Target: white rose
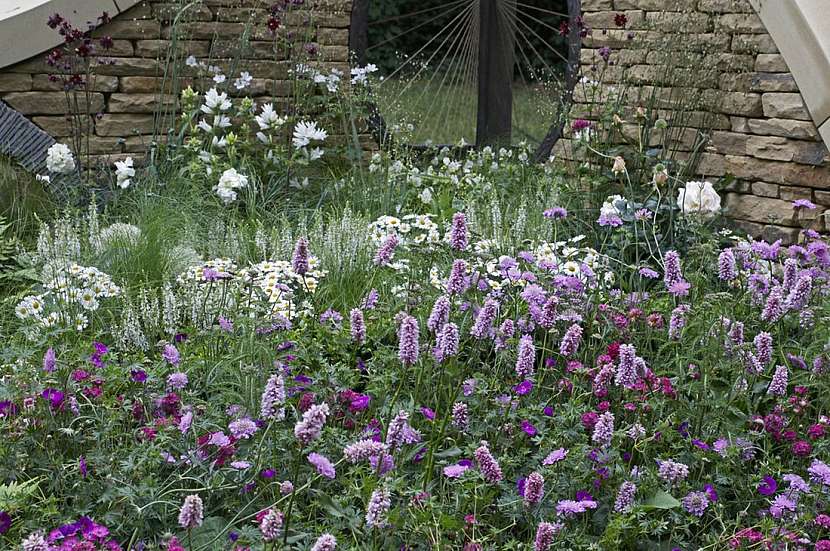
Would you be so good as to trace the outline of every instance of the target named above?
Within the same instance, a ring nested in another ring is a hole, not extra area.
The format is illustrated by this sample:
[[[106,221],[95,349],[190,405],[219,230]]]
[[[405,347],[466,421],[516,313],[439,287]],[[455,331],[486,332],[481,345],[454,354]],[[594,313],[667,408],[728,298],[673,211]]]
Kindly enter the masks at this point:
[[[50,172],[60,174],[68,174],[74,171],[75,167],[75,162],[70,148],[66,144],[56,143],[47,150],[46,163],[47,168]]]
[[[705,217],[710,217],[716,215],[721,209],[721,198],[715,190],[710,182],[693,182],[687,182],[687,187],[678,189],[678,195],[677,204],[681,211],[688,215],[699,215]]]

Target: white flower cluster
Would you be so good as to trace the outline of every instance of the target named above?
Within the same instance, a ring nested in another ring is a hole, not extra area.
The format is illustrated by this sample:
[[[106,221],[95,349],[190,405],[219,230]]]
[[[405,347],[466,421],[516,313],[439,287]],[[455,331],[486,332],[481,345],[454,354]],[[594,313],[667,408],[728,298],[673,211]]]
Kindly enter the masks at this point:
[[[316,122],[299,121],[294,127],[292,142],[295,148],[301,151],[308,160],[312,161],[323,157],[323,150],[318,147],[308,150],[308,146],[315,142],[323,142],[329,136],[325,130],[318,127]]]
[[[368,76],[378,71],[377,65],[372,64],[368,64],[364,67],[356,67],[351,69],[351,83],[354,85],[366,85],[368,82]]]
[[[278,115],[274,108],[272,103],[267,103],[261,106],[260,114],[255,116],[255,120],[260,130],[256,135],[258,140],[262,143],[267,145],[272,143],[273,139],[272,135],[281,129],[286,122],[285,118]]]
[[[227,145],[227,138],[220,135],[223,130],[231,126],[231,121],[230,116],[226,113],[232,108],[232,103],[225,92],[219,93],[216,88],[212,88],[204,95],[204,102],[200,107],[201,112],[205,115],[197,124],[198,128],[209,134],[213,134],[212,139],[212,146],[222,148]],[[209,123],[210,116],[212,119]]]
[[[117,184],[121,189],[125,189],[129,187],[136,173],[133,165],[134,161],[131,157],[128,157],[124,160],[115,162],[116,172],[116,178]]]
[[[721,199],[711,182],[703,182],[693,181],[687,183],[685,188],[680,188],[678,191],[677,205],[684,214],[691,216],[699,216],[705,218],[713,217],[721,211]]]
[[[226,205],[231,203],[237,199],[237,194],[236,190],[247,187],[248,183],[248,177],[231,168],[224,171],[220,177],[217,186],[214,188],[217,194],[223,201]]]
[[[57,174],[70,174],[75,170],[76,164],[71,150],[66,144],[56,143],[47,150],[46,163],[47,169],[51,172]]]
[[[290,319],[309,310],[309,304],[297,304],[295,298],[302,293],[314,293],[327,272],[321,269],[319,259],[312,255],[309,259],[309,271],[303,275],[296,274],[288,261],[266,261],[241,269],[228,258],[215,259],[190,268],[177,278],[177,283],[192,295],[191,302],[202,304],[212,312],[210,318],[214,319],[224,311],[229,311],[238,306],[248,316],[263,316],[269,319]]]
[[[382,216],[369,225],[369,236],[376,244],[380,244],[388,235],[395,234],[399,239],[400,245],[405,246],[409,245],[436,244],[441,241],[441,237],[438,224],[431,219],[436,216],[432,214],[410,214],[399,218],[392,216]]]
[[[68,265],[48,264],[43,269],[44,288],[42,293],[25,297],[15,308],[15,314],[20,320],[34,321],[34,328],[73,327],[80,332],[89,324],[88,313],[98,310],[101,300],[118,296],[123,292],[112,280],[110,276],[94,267],[87,267],[74,263]]]

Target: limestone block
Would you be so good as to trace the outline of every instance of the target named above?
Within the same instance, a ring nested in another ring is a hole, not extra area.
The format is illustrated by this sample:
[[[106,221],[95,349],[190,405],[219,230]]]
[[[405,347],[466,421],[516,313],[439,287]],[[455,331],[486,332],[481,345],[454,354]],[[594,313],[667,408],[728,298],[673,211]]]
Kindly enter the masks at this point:
[[[25,115],[36,115],[65,114],[72,111],[76,108],[68,101],[67,96],[64,92],[13,92],[4,95],[2,99],[14,109]],[[81,94],[83,97],[77,108],[83,112],[96,113],[104,110],[104,94],[94,92],[87,94]],[[88,97],[89,104],[85,103]]]
[[[763,115],[770,118],[781,118],[808,121],[812,119],[799,93],[765,93],[762,98],[763,104]]]

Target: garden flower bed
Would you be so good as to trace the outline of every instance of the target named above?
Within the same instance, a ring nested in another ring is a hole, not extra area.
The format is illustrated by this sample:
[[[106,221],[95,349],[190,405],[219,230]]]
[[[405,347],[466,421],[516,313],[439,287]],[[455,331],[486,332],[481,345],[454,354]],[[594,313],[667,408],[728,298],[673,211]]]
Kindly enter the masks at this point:
[[[689,167],[637,144],[629,149],[604,145],[602,125],[578,118],[568,125],[580,162],[533,163],[530,148],[434,149],[418,154],[394,144],[363,157],[341,143],[359,139],[353,111],[365,106],[374,67],[357,68],[349,75],[299,64],[292,69],[299,92],[315,109],[282,111],[279,105],[234,97],[220,86],[183,92],[177,134],[145,166],[127,157],[116,164],[109,183],[86,196],[88,210],[65,206],[28,242],[0,245],[2,299],[0,361],[0,540],[7,549],[43,550],[452,549],[613,550],[830,549],[830,419],[828,415],[830,248],[821,235],[806,229],[797,245],[755,240],[732,230],[720,216],[719,184],[691,181]],[[71,148],[57,143],[46,155],[51,174],[83,173],[83,162]],[[665,128],[667,122],[644,111],[636,116],[641,138]],[[243,91],[250,81],[244,74],[212,79]],[[814,206],[804,200],[793,203],[794,219]]]

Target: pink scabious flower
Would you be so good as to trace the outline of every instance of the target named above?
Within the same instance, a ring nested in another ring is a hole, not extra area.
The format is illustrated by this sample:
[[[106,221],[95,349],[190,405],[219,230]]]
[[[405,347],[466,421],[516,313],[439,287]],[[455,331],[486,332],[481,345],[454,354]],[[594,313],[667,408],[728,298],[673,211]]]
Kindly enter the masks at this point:
[[[604,449],[610,446],[613,437],[615,417],[610,411],[600,415],[596,424],[595,424],[592,436],[592,441]]]
[[[532,472],[526,479],[524,487],[524,504],[529,507],[540,503],[544,494],[544,478],[539,472]]]
[[[560,523],[540,522],[537,528],[534,544],[534,551],[548,551],[557,535],[561,531],[564,526]]]
[[[303,415],[301,420],[295,425],[294,432],[296,438],[304,445],[306,445],[320,437],[323,427],[330,412],[328,405],[324,403],[319,405],[312,405]]]
[[[474,455],[479,468],[486,481],[492,484],[501,481],[503,477],[502,471],[498,463],[489,450],[489,444],[485,441],[481,441],[480,446],[475,450]]]
[[[418,321],[412,316],[405,314],[400,323],[398,334],[399,344],[399,359],[404,366],[409,366],[413,365],[417,362],[419,354],[419,332]]]
[[[329,534],[322,534],[316,541],[312,547],[310,551],[334,551],[337,546],[337,540],[333,535]]]
[[[180,509],[178,518],[178,522],[181,527],[189,530],[201,526],[203,519],[203,503],[200,497],[196,493],[186,497]]]
[[[336,476],[336,471],[334,466],[328,458],[315,452],[313,452],[308,455],[307,459],[316,469],[318,473],[330,479],[334,479]]]
[[[383,487],[374,490],[370,498],[367,508],[365,519],[367,527],[372,528],[384,528],[387,524],[386,517],[391,506],[391,496],[389,490]]]
[[[259,520],[259,528],[264,541],[269,542],[276,540],[283,525],[283,514],[276,509],[270,508],[263,514]]]
[[[283,495],[287,495],[291,494],[294,490],[294,486],[292,482],[288,480],[280,482],[280,493]],[[320,474],[326,474],[321,472]],[[332,464],[332,469],[334,468]],[[320,472],[320,469],[317,470]]]
[[[282,421],[285,417],[285,411],[284,407],[286,396],[284,381],[282,374],[276,374],[271,376],[268,380],[262,395],[261,400],[260,416],[265,420]]]
[[[291,265],[293,272],[301,276],[305,275],[309,269],[309,258],[308,243],[305,238],[299,238],[297,241],[293,252]]]
[[[350,334],[353,342],[359,345],[364,344],[366,337],[366,329],[363,312],[359,308],[355,308],[350,311]]]
[[[228,427],[231,434],[238,439],[249,439],[258,429],[258,428],[255,422],[249,418],[245,417],[231,422]]]
[[[584,512],[590,509],[596,509],[598,503],[592,499],[582,499],[580,500],[560,500],[555,507],[557,515],[568,518]]]
[[[221,330],[228,333],[232,333],[234,329],[233,321],[223,316],[218,316],[218,323]]]
[[[449,316],[451,305],[449,297],[442,295],[435,302],[427,322],[427,326],[430,331],[437,334],[441,329],[449,320]]]
[[[174,390],[180,390],[187,386],[188,382],[188,378],[186,374],[182,372],[177,372],[172,374],[167,377],[167,385],[169,389]]]
[[[385,266],[389,264],[391,260],[395,250],[399,244],[399,239],[396,234],[391,233],[385,237],[378,249],[374,258],[374,263],[379,266]]]
[[[808,470],[812,482],[823,485],[824,486],[830,488],[830,466],[823,462],[815,458]]]
[[[582,339],[583,329],[577,324],[572,324],[563,337],[559,350],[560,354],[566,357],[574,355],[577,351]]]
[[[683,498],[682,501],[683,508],[689,513],[698,517],[702,517],[709,505],[709,499],[706,492],[698,491],[693,491]]]
[[[564,448],[560,448],[553,451],[542,461],[542,465],[549,466],[564,460],[567,456],[570,451]]]
[[[172,344],[166,344],[163,350],[162,357],[165,361],[174,366],[178,367],[180,360],[180,355],[176,347]]]
[[[463,293],[466,289],[466,283],[465,279],[467,267],[467,263],[463,260],[457,258],[453,263],[449,277],[447,281],[446,287],[448,295],[458,295]]]
[[[792,205],[794,210],[805,209],[812,210],[817,208],[816,204],[815,204],[810,201],[806,199],[798,199],[794,201],[793,200]]]
[[[386,453],[388,449],[387,444],[374,440],[370,438],[366,438],[346,446],[343,450],[344,455],[350,463],[355,463]]]
[[[480,310],[473,326],[470,332],[472,336],[478,339],[483,339],[488,337],[491,331],[499,309],[499,303],[494,299],[488,298],[483,306]]]
[[[788,370],[786,366],[778,365],[768,388],[767,393],[774,396],[785,396],[787,392],[788,380]]]
[[[667,289],[671,287],[674,284],[683,280],[679,253],[675,251],[671,250],[666,252],[664,259],[664,282]]]
[[[535,369],[535,348],[532,335],[523,335],[520,339],[515,367],[516,375],[521,379],[526,379],[533,376]]]
[[[461,431],[466,431],[469,426],[469,413],[467,404],[462,402],[457,402],[453,405],[451,414],[452,418],[451,422],[452,426]]]
[[[458,478],[465,472],[470,468],[469,465],[459,463],[444,467],[443,472],[444,476],[448,478]]]
[[[626,513],[630,511],[634,503],[635,496],[637,491],[637,487],[635,483],[630,481],[625,481],[620,487],[615,500],[614,511],[618,513]]]
[[[453,215],[450,234],[450,244],[452,248],[459,251],[463,251],[467,248],[468,244],[467,225],[464,213],[458,212]]]
[[[737,265],[735,256],[732,249],[726,249],[720,253],[718,261],[718,276],[722,281],[731,282],[737,278]]]
[[[784,306],[784,300],[783,291],[780,286],[775,286],[768,294],[765,305],[761,314],[761,320],[770,323],[774,323],[781,319],[785,313]]]

